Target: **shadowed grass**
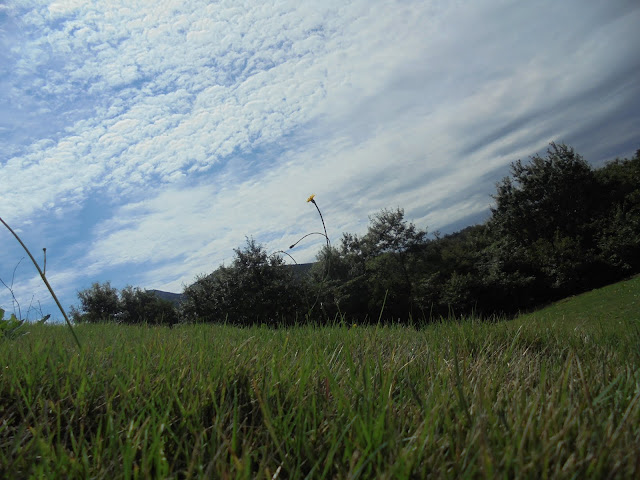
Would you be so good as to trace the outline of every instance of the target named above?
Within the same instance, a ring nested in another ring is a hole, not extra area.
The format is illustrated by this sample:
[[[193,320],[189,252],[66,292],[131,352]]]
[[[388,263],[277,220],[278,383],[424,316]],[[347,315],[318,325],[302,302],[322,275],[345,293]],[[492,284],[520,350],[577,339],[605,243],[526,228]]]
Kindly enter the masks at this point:
[[[627,308],[640,292],[638,277],[507,322],[483,323],[473,320],[437,323],[420,329],[405,327],[301,327],[282,330],[203,325],[170,329],[105,325],[80,325],[76,330],[86,348],[80,355],[62,327],[32,326],[30,335],[0,345],[0,477],[147,478],[457,478],[531,477],[536,478],[604,477],[633,478],[640,470],[640,365],[637,309]]]

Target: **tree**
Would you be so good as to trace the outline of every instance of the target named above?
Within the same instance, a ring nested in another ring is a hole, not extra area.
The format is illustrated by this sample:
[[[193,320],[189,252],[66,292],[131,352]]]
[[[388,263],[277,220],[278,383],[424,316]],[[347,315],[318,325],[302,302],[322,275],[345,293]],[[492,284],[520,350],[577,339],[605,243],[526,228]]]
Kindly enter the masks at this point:
[[[87,322],[93,323],[110,321],[129,324],[139,324],[137,323],[172,325],[178,322],[178,315],[172,303],[157,297],[153,293],[129,286],[119,291],[111,286],[110,281],[103,284],[94,283],[91,288],[78,292],[78,297],[80,301],[80,306],[71,308],[72,317],[75,323]]]
[[[417,254],[426,242],[426,233],[404,219],[404,211],[400,208],[393,210],[384,209],[370,218],[370,225],[365,235],[343,234],[340,249],[323,249],[319,255],[317,264],[311,274],[317,287],[322,279],[326,293],[322,296],[325,312],[329,315],[341,314],[361,321],[365,318],[376,321],[384,305],[385,316],[396,318],[408,316],[411,312],[412,304],[412,294],[416,277]],[[331,268],[327,278],[324,278],[324,264],[330,256],[331,260]]]
[[[489,225],[495,240],[492,250],[497,256],[493,259],[506,267],[505,272],[515,278],[538,278],[542,279],[533,293],[534,298],[546,298],[563,295],[585,288],[591,271],[598,266],[594,254],[596,239],[593,223],[598,198],[594,194],[597,184],[595,174],[587,162],[570,147],[551,143],[545,158],[535,155],[527,165],[519,160],[511,165],[512,178],[506,177],[497,186],[496,202]]]
[[[533,156],[527,165],[518,160],[511,165],[512,178],[506,177],[497,186],[497,193],[494,197],[496,205],[492,210],[491,226],[501,234],[507,235],[525,245],[529,245],[541,239],[552,242],[556,235],[573,237],[584,235],[594,210],[594,202],[593,193],[596,182],[594,173],[589,164],[569,146],[551,143],[546,157]]]
[[[74,323],[87,322],[93,323],[97,322],[112,321],[117,317],[120,309],[117,289],[113,288],[109,281],[102,284],[96,282],[92,284],[91,288],[80,291],[77,294],[80,304],[79,308],[71,306],[71,315]]]
[[[371,274],[374,306],[382,308],[382,301],[394,317],[412,314],[412,304],[415,279],[415,272],[410,266],[416,264],[410,260],[426,245],[427,231],[418,229],[414,224],[404,219],[404,210],[399,208],[394,210],[384,209],[370,218],[370,224],[368,231],[363,240],[368,249],[376,259],[368,261]]]
[[[222,266],[209,275],[198,277],[194,283],[186,288],[184,292],[186,299],[184,305],[185,314],[193,320],[206,321],[228,321],[244,325],[262,322],[272,324],[301,320],[304,312],[302,286],[280,256],[267,254],[265,248],[251,239],[247,239],[245,248],[234,249],[235,257],[230,267]]]
[[[166,300],[161,299],[151,292],[146,291],[136,287],[127,286],[120,291],[118,320],[128,324],[136,324],[140,323],[160,325],[172,325],[178,323],[178,318],[176,310],[172,303]]]
[[[182,310],[186,320],[202,322],[224,322],[229,312],[224,311],[226,305],[225,301],[229,294],[224,290],[228,283],[221,277],[225,276],[226,270],[224,266],[212,273],[207,275],[199,275],[191,285],[185,287],[183,294],[184,300],[182,306]]]
[[[634,157],[630,159],[616,159],[596,171],[596,177],[600,186],[599,197],[601,207],[599,218],[596,223],[597,243],[603,261],[618,271],[629,274],[640,270],[640,150],[637,150]]]
[[[358,260],[352,255],[346,255],[335,247],[331,247],[324,245],[316,256],[316,261],[311,268],[308,280],[309,293],[308,304],[308,313],[315,321],[331,321],[341,314],[349,313],[350,317],[355,321],[357,317],[363,310],[361,299],[367,299],[366,294],[355,297],[350,295],[353,279],[361,278],[358,265],[353,263]]]

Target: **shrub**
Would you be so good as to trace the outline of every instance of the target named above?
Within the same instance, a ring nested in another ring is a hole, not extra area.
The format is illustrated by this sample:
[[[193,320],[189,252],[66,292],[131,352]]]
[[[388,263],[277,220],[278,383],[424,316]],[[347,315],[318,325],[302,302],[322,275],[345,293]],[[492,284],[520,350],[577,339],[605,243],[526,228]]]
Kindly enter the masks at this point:
[[[192,321],[217,322],[228,321],[235,324],[246,325],[257,323],[278,324],[301,320],[304,315],[303,284],[295,278],[291,269],[287,267],[281,257],[274,255],[269,256],[264,248],[252,239],[247,239],[246,246],[242,249],[234,249],[235,255],[231,267],[222,266],[211,274],[198,277],[195,282],[184,290],[185,299],[183,309],[186,318]]]
[[[92,284],[91,288],[80,291],[77,294],[80,304],[79,308],[71,306],[71,317],[75,323],[87,322],[92,323],[108,321],[112,321],[116,319],[117,315],[120,311],[118,293],[117,289],[113,288],[109,281],[102,284],[96,282]]]
[[[141,323],[171,325],[178,323],[178,316],[175,308],[171,302],[160,298],[150,292],[129,286],[120,291],[118,319],[124,323],[131,324]]]
[[[109,281],[103,284],[94,283],[91,288],[77,292],[80,303],[79,308],[71,307],[72,320],[77,323],[87,322],[91,323],[112,321],[120,323],[135,324],[139,323],[173,325],[178,322],[178,313],[171,302],[161,299],[152,293],[129,286],[119,291],[111,286]]]

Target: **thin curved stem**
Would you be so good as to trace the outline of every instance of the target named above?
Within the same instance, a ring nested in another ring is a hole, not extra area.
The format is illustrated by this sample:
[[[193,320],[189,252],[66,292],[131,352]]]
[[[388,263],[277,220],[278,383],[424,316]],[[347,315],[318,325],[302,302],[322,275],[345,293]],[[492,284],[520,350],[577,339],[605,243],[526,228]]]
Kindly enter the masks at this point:
[[[297,265],[299,265],[298,264],[294,257],[288,253],[282,250],[281,250],[274,252],[268,256],[270,257],[277,254],[284,254],[291,258],[293,262]]]
[[[328,279],[330,274],[331,260],[331,254],[332,254],[330,241],[327,232],[326,226],[320,209],[312,195],[309,200],[313,203],[317,210],[321,219],[324,231],[324,236],[326,241],[327,247],[326,271],[321,282],[319,290],[313,305],[310,310],[312,310],[318,302],[319,298],[324,287],[325,283]]]
[[[324,234],[320,232],[312,232],[307,234],[302,237],[288,248],[291,249],[293,248],[305,238],[311,235],[320,235],[326,238],[326,234]]]
[[[325,234],[324,234],[327,244],[327,245],[330,249],[330,241],[327,232],[325,223],[321,212],[315,200],[312,200],[313,204],[315,205],[318,212],[320,216],[323,226]]]
[[[26,252],[32,261],[34,265],[38,271],[44,283],[48,289],[51,295],[58,307],[62,313],[69,328],[80,350],[81,349],[81,345],[79,341],[68,317],[65,311],[59,301],[47,279],[44,273],[27,247],[22,241],[15,231],[0,217],[0,222],[10,231],[20,244]]]

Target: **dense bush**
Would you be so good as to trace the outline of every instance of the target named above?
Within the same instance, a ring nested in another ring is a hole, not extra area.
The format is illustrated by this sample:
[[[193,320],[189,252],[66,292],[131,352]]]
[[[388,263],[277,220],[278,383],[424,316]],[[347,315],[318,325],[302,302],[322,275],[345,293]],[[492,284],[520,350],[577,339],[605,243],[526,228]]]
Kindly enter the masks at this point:
[[[526,307],[585,290],[613,281],[638,270],[640,250],[640,178],[638,166],[640,162],[640,150],[632,160],[617,160],[595,171],[568,146],[552,144],[545,158],[535,156],[527,166],[518,161],[512,165],[513,180],[507,177],[499,184],[492,216],[488,224],[492,237],[493,260],[503,265],[504,274],[530,279],[510,286],[512,290],[527,289],[529,298],[519,306]],[[517,292],[519,298],[524,292]]]
[[[475,313],[485,315],[513,313],[611,282],[640,270],[640,151],[631,159],[617,160],[595,170],[569,146],[552,143],[545,157],[535,155],[528,164],[518,161],[512,164],[511,175],[498,183],[492,216],[486,224],[474,226],[444,237],[427,238],[426,233],[405,221],[403,210],[383,211],[372,217],[368,231],[363,237],[344,233],[340,249],[321,251],[311,278],[316,290],[322,293],[324,310],[376,321],[381,311],[386,319],[429,318],[442,316]],[[326,276],[328,258],[332,267]]]
[[[88,322],[92,323],[115,320],[120,310],[118,294],[117,289],[113,288],[109,281],[102,284],[96,282],[92,284],[91,288],[80,291],[77,294],[80,303],[79,308],[75,306],[71,306],[71,317],[75,323]]]
[[[161,299],[150,292],[128,286],[119,291],[111,286],[109,281],[103,284],[95,283],[90,288],[77,293],[80,303],[79,307],[71,307],[71,316],[75,323],[87,322],[92,323],[110,321],[129,324],[137,324],[141,323],[171,325],[178,322],[178,314],[173,304],[166,300]]]
[[[414,314],[414,290],[419,278],[420,267],[419,254],[425,244],[427,233],[404,219],[404,211],[400,208],[393,210],[383,210],[370,218],[370,225],[366,234],[361,237],[344,233],[339,250],[324,248],[318,256],[311,275],[312,289],[320,296],[324,317],[335,318],[340,315],[362,322],[377,321],[382,313],[386,318],[405,319]]]
[[[264,248],[252,239],[247,239],[246,246],[242,249],[234,249],[235,255],[231,267],[222,266],[212,273],[198,277],[196,281],[184,290],[183,313],[189,321],[225,322],[242,325],[261,323],[276,325],[302,322],[305,318],[304,287],[300,280],[296,279],[291,269],[287,268],[281,257],[277,255],[269,256]]]
[[[636,272],[640,270],[640,149],[632,159],[618,159],[595,171],[599,187],[600,210],[598,218],[595,223],[596,241],[602,260],[619,271],[626,273]]]
[[[174,306],[170,301],[159,298],[154,293],[129,286],[120,291],[120,310],[117,318],[124,323],[130,324],[139,323],[171,325],[178,322],[178,314]]]

